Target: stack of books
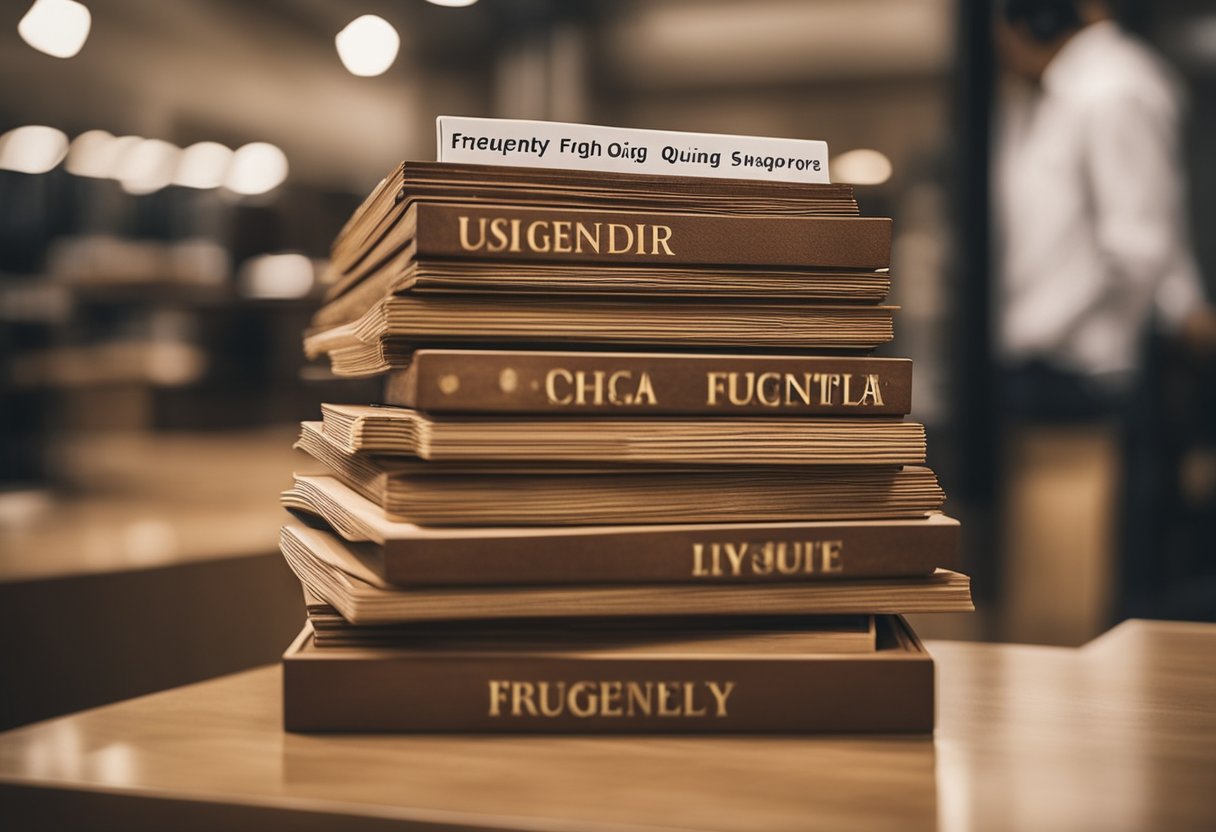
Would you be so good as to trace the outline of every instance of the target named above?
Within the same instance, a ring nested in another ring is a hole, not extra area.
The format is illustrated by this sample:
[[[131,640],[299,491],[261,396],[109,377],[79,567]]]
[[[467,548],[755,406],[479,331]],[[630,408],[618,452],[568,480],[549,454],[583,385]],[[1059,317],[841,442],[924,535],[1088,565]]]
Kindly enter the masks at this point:
[[[972,610],[969,580],[956,572],[959,524],[939,512],[945,496],[927,467],[923,426],[904,419],[911,402],[911,362],[868,355],[892,336],[892,308],[882,304],[889,287],[890,221],[860,217],[851,189],[844,186],[407,162],[381,183],[342,230],[333,247],[329,294],[305,340],[305,350],[347,376],[383,375],[385,392],[378,403],[323,404],[320,420],[303,424],[298,446],[322,464],[325,474],[297,476],[282,500],[297,518],[282,529],[282,552],[305,589],[308,624],[284,658],[285,727],[299,731],[644,732],[925,732],[933,727],[933,664],[901,614]]]

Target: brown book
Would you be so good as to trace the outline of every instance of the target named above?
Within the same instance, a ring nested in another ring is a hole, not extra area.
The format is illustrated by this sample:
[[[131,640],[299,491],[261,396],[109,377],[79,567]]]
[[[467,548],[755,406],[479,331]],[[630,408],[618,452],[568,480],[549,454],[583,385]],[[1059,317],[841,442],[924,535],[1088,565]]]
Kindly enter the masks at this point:
[[[738,639],[765,635],[773,639],[785,638],[782,631],[797,630],[808,649],[821,654],[845,654],[872,653],[876,648],[875,616],[869,615],[768,616],[733,616],[726,627],[717,616],[601,618],[533,619],[522,618],[505,621],[462,620],[414,622],[392,625],[353,625],[346,621],[336,610],[304,589],[305,607],[316,647],[435,647],[444,639],[476,640],[495,650],[553,638],[555,631],[564,636],[585,633],[597,638],[613,637],[660,646],[674,634],[703,636],[714,649],[736,643]]]
[[[433,461],[485,461],[647,463],[738,465],[903,465],[924,462],[925,451],[924,427],[918,423],[889,418],[845,419],[726,417],[707,418],[573,417],[560,418],[433,416],[410,409],[386,406],[322,404],[322,433],[348,452],[405,455]]]
[[[507,525],[511,526],[745,522],[917,518],[941,507],[945,497],[932,471],[924,467],[730,466],[656,466],[556,463],[427,462],[414,459],[350,453],[324,436],[318,423],[304,423],[297,446],[325,465],[338,479],[383,509],[390,519],[425,525]]]
[[[403,222],[414,232],[410,244],[419,258],[454,258],[505,261],[753,266],[869,270],[888,268],[890,261],[891,222],[885,218],[837,217],[746,217],[707,214],[543,208],[508,205],[456,205],[439,202],[417,202],[409,207]]]
[[[669,584],[411,588],[405,589],[388,584],[373,565],[379,554],[375,545],[346,543],[329,530],[313,528],[295,519],[281,529],[280,546],[286,561],[308,592],[335,608],[349,623],[374,625],[436,620],[642,616],[863,614],[973,611],[968,577],[941,568],[929,576],[768,584]]]
[[[307,626],[283,658],[284,727],[291,732],[674,733],[932,732],[934,715],[934,673],[932,659],[901,617],[882,615],[876,621],[876,651],[838,655],[818,652],[816,634],[786,623],[788,629],[730,635],[722,639],[704,633],[671,631],[658,636],[552,631],[546,639],[486,642],[435,639],[417,647],[317,647]]]
[[[399,230],[407,211],[417,200],[432,199],[474,205],[490,202],[565,208],[583,207],[618,210],[662,210],[742,216],[810,216],[857,215],[857,206],[851,186],[767,182],[558,170],[548,170],[426,162],[404,162],[382,180],[342,228],[331,250],[331,266],[326,275],[329,301],[358,282],[377,261],[409,238]]]
[[[553,352],[510,350],[456,350],[426,349],[414,353],[408,367],[392,372],[386,380],[384,403],[436,414],[529,414],[782,415],[902,416],[911,410],[912,361],[905,359],[871,357]]]
[[[293,488],[282,494],[284,507],[320,518],[349,543],[372,543],[378,548],[370,565],[386,583],[405,587],[634,583],[776,583],[879,577],[921,576],[958,565],[959,522],[940,514],[909,520],[743,524],[654,525],[567,527],[515,527],[431,528],[390,520],[382,509],[332,477],[296,475]]]
[[[879,303],[890,291],[891,279],[888,270],[854,271],[722,266],[680,266],[660,264],[615,265],[419,259],[408,246],[374,263],[355,285],[316,312],[312,320],[313,328],[327,328],[356,320],[386,295],[407,292],[414,294],[521,294],[610,295],[617,298],[709,297],[772,301],[779,300]]]
[[[388,345],[406,345],[412,349],[428,346],[602,346],[814,351],[830,350],[869,350],[893,338],[893,307],[864,305],[769,304],[702,301],[630,302],[599,298],[500,296],[394,295],[380,300],[356,321],[308,332],[303,345],[310,359],[329,353],[335,372],[346,375],[371,374],[389,369],[382,354]]]

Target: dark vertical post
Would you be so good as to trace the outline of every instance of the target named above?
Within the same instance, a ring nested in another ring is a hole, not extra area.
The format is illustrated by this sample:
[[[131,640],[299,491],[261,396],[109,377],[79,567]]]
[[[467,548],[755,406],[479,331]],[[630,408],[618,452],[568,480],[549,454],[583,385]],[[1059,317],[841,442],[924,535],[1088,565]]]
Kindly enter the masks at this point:
[[[970,561],[976,592],[981,598],[992,599],[999,570],[998,556],[993,534],[998,475],[1000,437],[993,376],[992,337],[992,277],[990,267],[990,200],[989,178],[991,105],[994,80],[992,38],[993,4],[987,0],[958,0],[953,105],[954,131],[952,201],[957,242],[954,276],[954,327],[952,420],[956,430],[957,481],[951,484],[955,496],[972,510],[976,521],[968,534]]]

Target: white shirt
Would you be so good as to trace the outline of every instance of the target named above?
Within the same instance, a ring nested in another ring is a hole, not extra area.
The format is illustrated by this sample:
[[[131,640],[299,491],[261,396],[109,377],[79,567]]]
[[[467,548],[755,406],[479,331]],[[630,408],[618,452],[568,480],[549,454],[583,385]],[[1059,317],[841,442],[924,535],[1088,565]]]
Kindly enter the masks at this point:
[[[997,137],[994,203],[997,232],[999,358],[1010,364],[1036,358],[1094,377],[1124,378],[1137,367],[1139,339],[1155,310],[1166,327],[1173,327],[1203,299],[1203,290],[1187,236],[1179,140],[1183,99],[1168,71],[1149,50],[1108,21],[1087,26],[1067,41],[1043,73],[1041,88],[1007,103]]]

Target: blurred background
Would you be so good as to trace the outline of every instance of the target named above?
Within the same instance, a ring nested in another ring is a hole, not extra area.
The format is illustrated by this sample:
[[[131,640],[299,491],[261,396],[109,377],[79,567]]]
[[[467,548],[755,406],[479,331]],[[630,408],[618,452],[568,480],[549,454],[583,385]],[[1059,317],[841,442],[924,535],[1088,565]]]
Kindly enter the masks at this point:
[[[1098,452],[1086,442],[1124,415],[1042,424],[1010,411],[998,339],[1002,307],[999,178],[992,173],[1005,78],[992,40],[1001,6],[966,0],[638,0],[634,1],[222,0],[1,0],[0,10],[0,284],[0,652],[3,678],[38,680],[5,687],[0,727],[275,660],[300,626],[300,591],[277,556],[278,494],[302,460],[290,450],[297,420],[314,417],[319,400],[369,400],[373,387],[332,380],[304,363],[298,339],[320,292],[316,280],[333,235],[374,184],[402,159],[434,159],[434,117],[440,114],[551,119],[636,127],[825,139],[831,148],[833,181],[855,183],[864,215],[894,217],[893,302],[902,305],[891,353],[915,359],[914,417],[928,425],[930,457],[965,528],[965,569],[973,575],[979,612],[964,622],[917,622],[927,636],[1081,644],[1126,615],[1216,619],[1216,374],[1210,330],[1149,326],[1137,341],[1135,439]],[[1160,56],[1190,100],[1172,157],[1186,203],[1171,225],[1190,229],[1198,278],[1212,299],[1216,263],[1216,10],[1200,0],[1138,0],[1111,8],[1121,25]],[[386,20],[346,55],[334,38],[364,13]]]

